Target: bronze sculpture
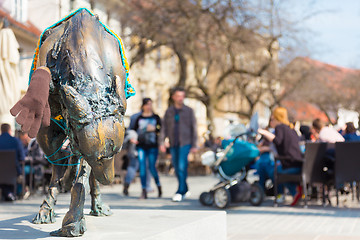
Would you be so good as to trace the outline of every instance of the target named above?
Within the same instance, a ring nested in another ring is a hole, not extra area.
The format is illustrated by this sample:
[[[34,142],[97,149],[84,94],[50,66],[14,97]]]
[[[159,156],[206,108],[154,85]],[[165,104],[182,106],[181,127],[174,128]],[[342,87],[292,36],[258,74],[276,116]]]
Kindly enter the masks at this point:
[[[36,118],[41,118],[42,125],[37,135],[37,140],[50,161],[54,164],[52,182],[48,196],[34,221],[43,222],[52,222],[53,212],[52,208],[56,198],[58,184],[63,183],[66,188],[72,185],[70,207],[63,220],[61,229],[54,231],[50,235],[67,237],[80,236],[86,231],[83,211],[87,181],[90,180],[92,203],[92,214],[97,215],[110,215],[110,209],[100,201],[98,181],[102,184],[110,184],[114,177],[114,156],[121,148],[124,135],[124,124],[123,119],[126,108],[126,98],[135,93],[128,81],[128,68],[121,40],[105,26],[89,10],[81,8],[61,21],[44,31],[40,39],[38,57],[34,59],[34,69],[40,66],[45,66],[45,70],[50,70],[51,78],[49,85],[48,103],[39,111],[31,116],[26,116],[20,112],[32,113],[31,106],[27,106],[23,101],[30,97],[25,95],[11,111],[13,115],[17,115],[17,121],[21,124],[25,131],[36,132]],[[70,140],[72,153],[65,153],[60,149],[66,139]],[[47,106],[50,106],[52,120],[48,127],[47,110]],[[27,92],[31,91],[32,82],[37,79],[32,78]],[[23,119],[29,119],[34,122],[31,126]]]

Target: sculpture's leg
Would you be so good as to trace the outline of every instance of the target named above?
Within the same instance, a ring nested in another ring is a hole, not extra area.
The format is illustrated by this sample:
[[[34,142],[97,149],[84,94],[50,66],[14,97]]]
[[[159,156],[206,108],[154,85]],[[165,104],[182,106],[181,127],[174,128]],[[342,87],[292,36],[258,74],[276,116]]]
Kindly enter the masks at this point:
[[[56,172],[53,166],[52,176],[50,184],[47,195],[40,207],[39,211],[32,221],[32,223],[37,224],[49,223],[53,223],[56,221],[55,218],[54,206],[56,203],[57,196],[59,191],[58,188],[59,187],[58,182],[59,176],[53,173]]]
[[[83,158],[81,161],[80,169],[78,173],[74,184],[71,190],[71,200],[69,210],[66,214],[63,220],[62,224],[62,228],[56,231],[51,232],[50,235],[55,236],[70,237],[74,237],[81,236],[86,231],[85,220],[83,212],[86,191],[85,186],[87,181],[89,181],[90,167]]]
[[[77,171],[79,166],[74,164],[77,164],[78,158],[76,157],[71,157],[70,161],[70,165],[66,167],[66,170],[63,176],[60,180],[60,184],[62,188],[66,191],[70,191],[74,181],[76,177],[76,173]]]
[[[42,204],[38,213],[31,222],[37,224],[47,223],[51,223],[55,222],[55,217],[54,206],[56,203],[57,196],[59,192],[60,180],[64,174],[66,167],[62,166],[52,165],[52,175],[49,188],[48,193]],[[49,156],[55,152],[62,144],[66,137],[64,131],[55,124],[51,123],[52,124],[48,127],[41,128],[37,136],[37,140],[46,155]],[[52,159],[58,159],[63,157],[69,154],[59,151],[53,155]],[[68,160],[65,159],[59,163],[61,163]]]
[[[90,214],[94,216],[109,216],[113,214],[108,205],[103,203],[101,197],[100,192],[100,188],[99,183],[95,178],[93,172],[91,172],[89,180],[90,187],[91,203],[91,209]]]

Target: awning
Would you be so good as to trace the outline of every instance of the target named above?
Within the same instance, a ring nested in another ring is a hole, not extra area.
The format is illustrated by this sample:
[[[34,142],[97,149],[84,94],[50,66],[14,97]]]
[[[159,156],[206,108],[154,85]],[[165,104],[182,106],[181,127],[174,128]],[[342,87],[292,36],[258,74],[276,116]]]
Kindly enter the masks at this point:
[[[21,91],[21,86],[19,82],[19,66],[18,66],[20,59],[19,49],[19,45],[13,32],[10,28],[4,28],[0,30],[0,122],[4,123],[5,122],[12,124],[13,123],[13,119],[9,112],[11,107],[19,100]]]

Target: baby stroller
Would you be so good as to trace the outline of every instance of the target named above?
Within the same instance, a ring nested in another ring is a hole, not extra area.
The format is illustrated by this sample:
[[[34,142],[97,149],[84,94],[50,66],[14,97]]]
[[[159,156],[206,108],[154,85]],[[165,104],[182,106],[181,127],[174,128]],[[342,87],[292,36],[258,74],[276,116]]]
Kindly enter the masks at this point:
[[[254,206],[258,206],[263,202],[264,196],[262,188],[256,183],[250,184],[246,179],[247,171],[246,167],[259,156],[259,151],[255,144],[240,138],[251,138],[252,133],[258,131],[255,129],[239,135],[232,139],[222,141],[222,148],[226,148],[222,151],[215,152],[213,151],[208,151],[201,155],[203,164],[211,167],[214,173],[218,175],[221,181],[208,191],[201,194],[199,200],[203,206],[211,206],[214,204],[219,208],[225,208],[231,203],[244,202],[249,201]]]

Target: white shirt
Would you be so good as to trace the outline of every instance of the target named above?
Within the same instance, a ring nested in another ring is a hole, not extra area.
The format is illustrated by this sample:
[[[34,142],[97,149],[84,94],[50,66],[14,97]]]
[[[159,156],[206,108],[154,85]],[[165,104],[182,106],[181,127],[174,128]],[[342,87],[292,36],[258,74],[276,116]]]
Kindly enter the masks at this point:
[[[322,142],[332,143],[339,142],[344,142],[345,140],[341,134],[337,132],[334,128],[327,127],[323,127],[320,132],[319,135],[319,140]]]

